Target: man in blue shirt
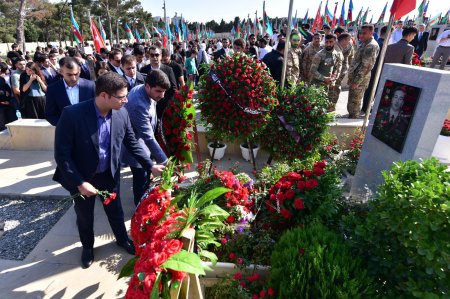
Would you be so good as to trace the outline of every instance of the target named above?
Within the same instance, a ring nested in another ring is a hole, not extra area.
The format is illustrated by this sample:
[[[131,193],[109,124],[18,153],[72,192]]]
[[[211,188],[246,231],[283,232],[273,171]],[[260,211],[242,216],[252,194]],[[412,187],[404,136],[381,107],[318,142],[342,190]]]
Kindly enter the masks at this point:
[[[117,193],[117,198],[108,204],[103,206],[118,245],[131,254],[135,252],[133,244],[128,237],[124,222],[124,215],[120,199],[120,155],[122,144],[126,147],[129,153],[134,156],[145,169],[155,175],[160,175],[163,169],[164,165],[154,165],[149,156],[142,148],[135,137],[127,111],[123,107],[127,102],[127,81],[121,76],[114,72],[110,72],[99,77],[95,90],[96,96],[94,100],[85,101],[78,104],[69,106],[64,109],[55,131],[55,158],[57,166],[53,179],[59,183],[74,196],[74,207],[77,217],[77,224],[81,242],[83,246],[81,262],[83,268],[88,268],[93,262],[94,231],[93,230],[95,201],[99,190]],[[79,194],[83,196],[75,196]]]
[[[153,70],[148,73],[145,84],[138,85],[131,90],[128,96],[128,102],[125,106],[129,114],[132,126],[136,136],[139,142],[148,155],[155,159],[158,164],[165,164],[167,161],[167,157],[155,138],[155,132],[157,132],[157,125],[158,121],[156,107],[158,101],[164,98],[165,91],[170,88],[170,81],[166,74],[160,70]],[[122,161],[130,166],[133,176],[133,184],[134,202],[137,206],[149,185],[149,175],[144,167],[124,149],[123,157]]]

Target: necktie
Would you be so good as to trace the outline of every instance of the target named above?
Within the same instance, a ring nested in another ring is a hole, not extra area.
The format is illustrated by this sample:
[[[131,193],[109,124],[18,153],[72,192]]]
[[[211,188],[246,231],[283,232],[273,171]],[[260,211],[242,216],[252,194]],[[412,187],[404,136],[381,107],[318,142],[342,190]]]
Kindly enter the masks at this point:
[[[422,32],[419,32],[419,38],[418,39],[420,40],[422,36]]]
[[[134,86],[134,78],[130,78],[130,87],[133,88]]]

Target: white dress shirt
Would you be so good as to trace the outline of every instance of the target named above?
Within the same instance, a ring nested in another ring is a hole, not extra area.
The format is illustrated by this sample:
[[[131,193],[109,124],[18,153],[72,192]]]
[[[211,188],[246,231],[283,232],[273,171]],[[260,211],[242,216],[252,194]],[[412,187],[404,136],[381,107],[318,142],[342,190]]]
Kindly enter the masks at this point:
[[[450,39],[441,42],[441,39],[446,38],[450,38],[450,30],[445,30],[438,36],[437,40],[438,46],[449,47],[450,47]]]
[[[389,41],[389,45],[390,44],[396,43],[402,39],[402,33],[403,29],[399,29],[399,30],[396,29],[392,32],[391,37]]]
[[[77,82],[77,84],[75,86],[71,87],[63,80],[69,100],[72,105],[79,103],[79,82]]]

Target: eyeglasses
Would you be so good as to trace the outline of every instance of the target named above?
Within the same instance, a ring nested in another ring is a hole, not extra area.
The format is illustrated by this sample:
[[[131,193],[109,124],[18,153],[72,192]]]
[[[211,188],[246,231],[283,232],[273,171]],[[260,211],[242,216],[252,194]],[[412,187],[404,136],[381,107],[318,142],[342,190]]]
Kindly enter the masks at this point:
[[[128,97],[128,93],[127,95],[121,96],[120,97],[115,95],[110,95],[110,96],[115,98],[121,101],[127,98]]]
[[[160,54],[158,53],[152,53],[148,55],[151,56],[149,57],[156,58],[160,56]]]

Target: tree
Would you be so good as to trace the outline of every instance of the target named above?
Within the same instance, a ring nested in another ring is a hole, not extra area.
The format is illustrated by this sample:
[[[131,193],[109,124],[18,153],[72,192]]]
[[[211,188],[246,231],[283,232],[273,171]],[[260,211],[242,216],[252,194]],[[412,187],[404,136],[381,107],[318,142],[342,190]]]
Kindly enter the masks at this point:
[[[21,49],[24,51],[26,51],[25,37],[24,32],[24,23],[26,11],[26,0],[20,0],[20,4],[18,14],[16,30],[16,42],[18,45],[19,49]]]

